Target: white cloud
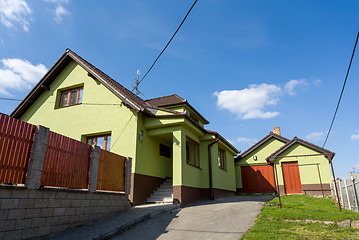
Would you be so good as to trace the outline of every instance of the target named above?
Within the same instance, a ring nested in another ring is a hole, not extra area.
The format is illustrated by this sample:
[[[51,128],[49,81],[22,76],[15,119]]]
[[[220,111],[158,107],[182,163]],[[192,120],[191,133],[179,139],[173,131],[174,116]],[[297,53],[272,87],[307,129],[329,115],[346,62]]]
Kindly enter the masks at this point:
[[[22,27],[24,31],[28,32],[29,30],[29,20],[31,16],[32,11],[28,5],[27,4],[25,0],[0,0],[0,20],[2,24],[9,28],[15,28],[14,24],[20,24]]]
[[[227,90],[219,92],[215,92],[214,94],[217,98],[217,105],[219,108],[228,110],[233,113],[237,115],[238,118],[243,119],[263,118],[264,119],[272,118],[280,114],[276,112],[265,111],[264,108],[268,106],[272,106],[277,104],[279,100],[279,96],[281,93],[281,88],[277,86],[263,83],[259,85],[253,84],[247,88],[240,90]]]
[[[62,22],[64,16],[70,15],[70,13],[67,9],[63,7],[63,4],[69,3],[69,0],[45,0],[46,2],[50,2],[56,5],[55,14],[54,20],[59,23]]]
[[[322,139],[323,139],[324,133],[322,132],[315,132],[308,134],[306,137],[306,139],[313,141],[318,141]]]
[[[359,140],[359,134],[354,134],[351,136],[351,140]]]
[[[321,81],[323,80],[317,79],[313,81],[313,84],[315,85],[319,85],[323,82]]]
[[[293,79],[286,83],[284,88],[287,93],[292,96],[296,95],[296,93],[295,89],[298,87],[299,87],[307,85],[307,81],[305,79],[297,80]]]
[[[0,61],[3,65],[0,69],[0,94],[9,96],[13,95],[8,92],[8,89],[11,89],[19,91],[30,88],[31,87],[40,80],[43,75],[47,72],[47,68],[42,64],[34,65],[27,60],[19,59],[12,58],[14,59],[1,59]]]
[[[254,144],[254,143],[258,142],[258,139],[253,139],[249,138],[239,137],[238,139],[237,137],[237,142],[239,143],[250,144]]]

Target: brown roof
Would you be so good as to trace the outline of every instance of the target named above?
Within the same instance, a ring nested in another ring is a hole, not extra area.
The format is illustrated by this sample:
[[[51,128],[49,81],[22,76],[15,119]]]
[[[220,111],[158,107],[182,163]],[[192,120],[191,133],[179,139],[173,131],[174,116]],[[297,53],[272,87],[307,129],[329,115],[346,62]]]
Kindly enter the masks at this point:
[[[187,100],[182,98],[175,94],[172,95],[164,96],[156,98],[145,100],[145,102],[150,104],[151,105],[159,107],[174,105],[182,104],[187,102]]]
[[[186,104],[191,109],[207,124],[210,122],[202,116],[193,106],[189,104],[187,100],[182,98],[179,96],[175,94],[173,94],[171,95],[165,96],[151,99],[145,100],[145,102],[153,106],[161,107],[172,106],[183,104]]]
[[[309,142],[303,140],[296,137],[295,137],[290,141],[288,142],[283,146],[273,153],[268,157],[266,159],[267,162],[271,162],[272,161],[278,156],[290,147],[296,143],[306,146],[321,153],[326,156],[332,156],[332,158],[335,154],[335,153],[323,148]]]
[[[285,143],[289,142],[290,140],[272,132],[269,133],[269,134],[259,141],[245,151],[235,159],[236,162],[243,158],[254,150],[267,141],[272,138],[276,138],[276,139]]]
[[[218,135],[220,139],[226,143],[228,145],[234,150],[236,151],[234,152],[240,153],[240,151],[238,150],[229,142],[217,132],[209,130],[206,130],[207,132],[211,134]]]
[[[152,114],[146,109],[153,107],[142,99],[131,92],[99,69],[97,68],[69,49],[68,48],[65,52],[58,60],[43,77],[39,82],[30,92],[24,99],[15,109],[10,116],[16,118],[20,118],[21,116],[32,104],[50,85],[62,70],[72,60],[73,60],[83,67],[87,72],[88,70],[88,75],[98,80],[118,97],[123,100],[124,104],[129,106],[137,111],[143,111],[147,113]]]

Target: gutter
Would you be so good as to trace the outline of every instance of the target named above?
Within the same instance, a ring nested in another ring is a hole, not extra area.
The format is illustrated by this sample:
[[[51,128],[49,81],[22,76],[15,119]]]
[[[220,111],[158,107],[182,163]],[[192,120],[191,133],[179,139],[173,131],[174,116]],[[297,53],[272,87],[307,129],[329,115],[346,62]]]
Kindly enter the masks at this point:
[[[208,156],[209,172],[209,177],[210,193],[210,200],[214,200],[214,193],[212,179],[212,164],[211,151],[211,147],[219,141],[219,136],[220,135],[216,134],[216,138],[215,141],[211,142],[208,146]]]

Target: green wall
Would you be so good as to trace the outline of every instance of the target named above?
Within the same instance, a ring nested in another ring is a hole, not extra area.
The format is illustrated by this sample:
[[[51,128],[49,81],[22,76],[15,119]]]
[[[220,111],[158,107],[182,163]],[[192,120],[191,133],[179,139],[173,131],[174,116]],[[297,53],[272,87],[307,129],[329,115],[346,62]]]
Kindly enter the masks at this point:
[[[87,75],[87,71],[75,62],[71,61],[53,82],[50,86],[50,91],[45,91],[20,119],[27,122],[37,125],[42,125],[50,128],[51,131],[56,132],[81,141],[85,141],[86,135],[105,133],[111,133],[111,151],[118,154],[135,159],[136,140],[137,132],[137,121],[138,113],[120,104],[121,100],[103,85]],[[60,92],[59,90],[81,85],[83,85],[83,103],[96,103],[117,104],[119,105],[91,105],[81,104],[57,109]],[[135,171],[135,166],[132,170]]]
[[[289,162],[298,161],[299,165],[303,164],[307,164],[320,163],[319,167],[322,183],[331,183],[331,179],[332,180],[330,167],[328,159],[323,156],[310,156],[306,157],[300,157],[282,158],[277,160],[276,163],[279,185],[284,185],[283,180],[282,168],[280,167],[282,162]],[[318,173],[317,166],[315,165],[308,165],[304,166],[299,166],[299,172],[302,185],[303,184],[320,184],[320,181]],[[315,154],[319,154],[319,152],[298,143],[296,143],[288,149],[279,155],[284,156],[307,155]]]
[[[81,141],[86,141],[86,136],[111,133],[111,151],[124,156],[133,158],[133,164],[132,171],[141,174],[163,178],[168,177],[173,177],[173,182],[175,186],[181,185],[200,188],[209,188],[208,155],[208,144],[215,140],[214,135],[205,133],[185,117],[169,118],[154,118],[135,111],[121,104],[121,100],[102,84],[98,81],[88,76],[87,71],[75,62],[71,61],[50,85],[50,90],[43,93],[21,118],[21,120],[37,125],[43,125],[53,131]],[[234,158],[235,152],[223,142],[219,142],[212,147],[213,188],[235,191]],[[61,90],[70,88],[83,85],[83,104],[61,108],[57,108]],[[200,169],[186,163],[186,135],[200,144]],[[218,144],[226,150],[226,171],[219,168],[218,163]],[[159,151],[160,143],[172,148],[171,158],[160,156]],[[143,141],[139,139],[140,132],[143,132]],[[114,105],[97,105],[96,103],[105,104],[116,104]],[[91,103],[95,105],[89,105],[85,103]]]
[[[236,184],[237,189],[238,188],[242,188],[241,166],[240,165],[248,166],[252,164],[261,165],[267,165],[267,163],[266,158],[269,156],[285,144],[285,143],[273,137],[272,137],[250,153],[240,160],[235,164]],[[252,159],[255,156],[257,156],[257,160]]]

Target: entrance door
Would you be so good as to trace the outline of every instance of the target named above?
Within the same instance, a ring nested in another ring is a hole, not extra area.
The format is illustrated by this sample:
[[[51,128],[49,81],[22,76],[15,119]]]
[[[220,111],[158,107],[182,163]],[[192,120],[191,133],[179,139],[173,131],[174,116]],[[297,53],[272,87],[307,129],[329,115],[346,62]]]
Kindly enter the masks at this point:
[[[299,173],[298,162],[282,162],[282,169],[284,182],[286,194],[298,194],[302,193],[302,190],[300,177]]]
[[[264,165],[260,166],[241,166],[242,182],[243,192],[246,193],[256,193],[275,192],[274,183],[273,171],[273,167],[269,165]]]

